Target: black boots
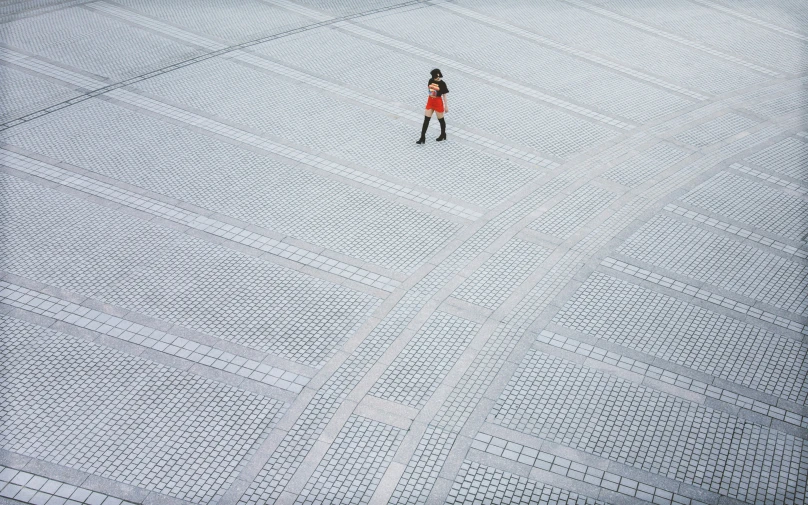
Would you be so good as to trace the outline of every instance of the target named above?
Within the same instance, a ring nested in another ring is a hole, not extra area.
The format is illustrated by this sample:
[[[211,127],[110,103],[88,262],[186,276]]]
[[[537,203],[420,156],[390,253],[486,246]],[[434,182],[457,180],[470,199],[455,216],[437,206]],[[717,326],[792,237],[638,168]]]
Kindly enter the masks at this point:
[[[425,136],[431,117],[425,115],[424,122],[422,128],[421,136],[416,143],[418,144],[425,144]],[[442,141],[446,140],[446,124],[444,118],[438,118],[441,129],[440,136],[435,141]]]
[[[446,125],[445,121],[443,118],[439,118],[440,128],[441,126],[441,131],[440,136],[435,140],[438,141],[442,141],[446,140],[446,131],[445,133]]]
[[[431,117],[425,115],[420,138],[416,143],[419,144],[424,144],[425,142],[425,136]]]

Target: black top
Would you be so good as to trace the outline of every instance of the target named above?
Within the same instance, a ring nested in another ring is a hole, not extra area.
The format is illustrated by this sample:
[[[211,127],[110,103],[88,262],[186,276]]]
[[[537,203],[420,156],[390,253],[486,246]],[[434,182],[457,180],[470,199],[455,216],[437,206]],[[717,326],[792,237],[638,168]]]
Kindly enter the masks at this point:
[[[446,84],[443,80],[438,81],[434,79],[430,79],[428,83],[428,86],[434,83],[439,85],[439,90],[436,92],[436,96],[439,97],[449,92],[448,88]]]

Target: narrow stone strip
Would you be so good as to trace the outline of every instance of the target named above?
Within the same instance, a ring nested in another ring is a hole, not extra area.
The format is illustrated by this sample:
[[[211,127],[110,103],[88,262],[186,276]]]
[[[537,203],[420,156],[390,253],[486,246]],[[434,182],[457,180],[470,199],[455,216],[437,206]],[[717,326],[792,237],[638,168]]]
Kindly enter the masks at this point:
[[[736,406],[800,427],[808,429],[808,417],[738,394],[644,362],[546,330],[542,330],[540,334],[536,336],[536,341],[632,372]]]
[[[802,185],[788,181],[750,167],[737,163],[733,163],[730,168],[755,177],[775,185],[795,192],[803,196],[808,195],[808,188]]]
[[[24,503],[40,504],[54,504],[76,505],[80,504],[93,505],[136,505],[132,502],[126,501],[107,494],[96,492],[84,487],[71,485],[61,481],[0,465],[0,497],[11,499]]]
[[[216,51],[227,48],[226,44],[218,42],[206,37],[195,34],[168,24],[114,5],[102,0],[88,3],[83,5],[83,7],[108,15],[119,18],[123,18],[152,30],[163,33],[188,44],[199,46],[212,51]]]
[[[0,302],[18,308],[52,318],[56,320],[173,356],[205,366],[220,370],[295,393],[300,393],[310,379],[304,376],[206,345],[122,318],[92,309],[5,281],[0,281]]]
[[[664,208],[664,210],[683,217],[703,224],[738,236],[744,239],[752,241],[801,259],[808,259],[808,251],[765,237],[751,231],[740,228],[736,226],[688,209],[680,207],[674,204],[667,204]]]
[[[608,257],[602,261],[601,265],[673,290],[729,309],[737,312],[808,336],[808,326],[799,323],[768,312],[685,283],[649,271],[612,258]]]
[[[16,65],[81,88],[87,90],[95,90],[109,84],[101,80],[92,78],[76,72],[71,71],[56,65],[48,63],[7,48],[0,48],[0,60],[12,64]],[[44,109],[46,112],[50,109]]]
[[[662,488],[644,484],[635,480],[589,466],[540,450],[484,433],[480,431],[475,437],[471,447],[480,451],[524,464],[559,475],[598,486],[605,489],[660,505],[708,505],[705,503]]]
[[[663,80],[646,73],[635,70],[612,61],[558,42],[492,17],[481,14],[469,9],[445,2],[437,5],[438,7],[476,20],[552,48],[611,69],[630,76],[641,81],[650,83],[663,88],[689,97],[702,102],[710,98],[706,95],[690,90]]]
[[[71,188],[180,224],[283,258],[369,286],[391,292],[398,286],[399,282],[389,278],[299,247],[235,226],[213,218],[206,217],[143,195],[126,190],[17,153],[0,147],[0,164],[27,174]]]
[[[632,130],[635,126],[619,119],[607,116],[586,108],[540,92],[532,88],[507,80],[465,64],[419,48],[412,45],[344,21],[339,21],[332,25],[354,34],[395,48],[402,51],[480,78],[490,83],[516,92],[605,124],[621,130]],[[286,0],[272,0],[272,4],[318,20],[331,20],[332,16],[293,3]]]
[[[391,181],[339,164],[318,156],[272,141],[249,132],[128,91],[117,89],[107,93],[108,96],[127,104],[211,133],[231,139],[292,160],[314,168],[390,194],[400,198],[466,219],[474,220],[480,218],[482,213],[421,192]]]
[[[774,31],[778,33],[804,41],[808,41],[808,36],[795,32],[791,31],[779,26],[759,19],[739,12],[712,1],[702,0],[690,0],[695,3],[712,9],[717,10],[752,23]]]
[[[707,46],[659,29],[641,22],[634,20],[630,18],[590,4],[580,0],[564,0],[565,2],[601,15],[603,16],[654,34],[660,37],[665,38],[720,58],[743,66],[763,74],[775,77],[781,77],[781,73],[769,69],[744,60],[731,55],[711,48]]]

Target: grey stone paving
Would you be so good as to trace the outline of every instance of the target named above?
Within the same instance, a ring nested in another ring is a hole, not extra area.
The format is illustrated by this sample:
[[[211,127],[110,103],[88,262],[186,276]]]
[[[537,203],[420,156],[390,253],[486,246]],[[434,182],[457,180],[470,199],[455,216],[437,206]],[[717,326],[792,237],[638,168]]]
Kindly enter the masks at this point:
[[[799,0],[253,0],[212,2],[137,0],[3,2],[0,12],[0,328],[2,333],[0,503],[45,505],[198,504],[518,504],[796,505],[808,502],[808,57],[808,13]],[[414,145],[422,119],[424,76],[439,66],[451,90],[447,142],[436,143],[436,119],[423,146]]]

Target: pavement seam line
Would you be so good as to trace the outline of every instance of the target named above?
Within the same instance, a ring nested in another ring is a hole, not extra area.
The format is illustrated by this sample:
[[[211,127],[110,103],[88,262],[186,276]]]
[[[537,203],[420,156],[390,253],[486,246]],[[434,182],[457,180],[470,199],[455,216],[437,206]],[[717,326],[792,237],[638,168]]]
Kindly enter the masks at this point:
[[[143,212],[246,246],[325,272],[333,274],[372,287],[392,292],[399,283],[392,279],[305,249],[211,218],[129,191],[59,167],[0,148],[0,164],[27,174],[113,202]]]
[[[608,68],[614,71],[630,76],[643,82],[649,83],[699,101],[709,100],[710,96],[668,82],[647,73],[636,70],[596,55],[553,40],[496,18],[482,14],[472,10],[449,3],[440,3],[438,7],[479,21],[541,44]]]
[[[0,281],[0,303],[41,315],[68,324],[198,364],[292,392],[296,394],[300,393],[310,378],[293,372],[269,365],[180,336],[135,322],[124,317],[120,317],[92,309],[5,281]]]

